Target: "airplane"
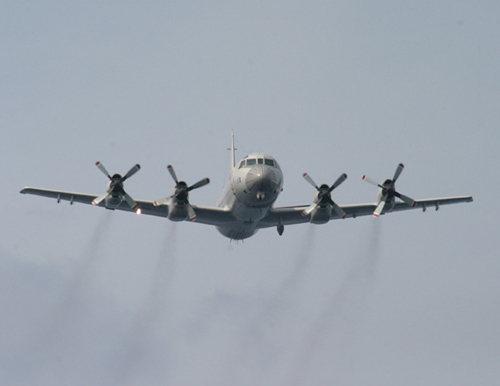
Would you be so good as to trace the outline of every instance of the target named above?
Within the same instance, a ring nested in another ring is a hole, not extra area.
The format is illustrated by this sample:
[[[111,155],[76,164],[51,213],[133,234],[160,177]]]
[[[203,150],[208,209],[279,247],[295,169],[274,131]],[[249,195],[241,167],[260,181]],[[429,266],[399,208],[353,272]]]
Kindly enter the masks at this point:
[[[324,224],[332,220],[358,217],[372,214],[376,217],[389,213],[419,208],[425,212],[428,207],[433,207],[437,210],[443,205],[470,202],[474,201],[472,196],[464,196],[417,200],[411,198],[396,191],[395,184],[404,168],[404,164],[399,164],[393,177],[380,183],[366,176],[361,177],[365,181],[378,187],[379,191],[375,203],[347,205],[339,205],[332,200],[331,193],[348,178],[344,172],[331,186],[324,184],[318,186],[307,173],[303,174],[304,179],[316,189],[312,204],[280,207],[273,206],[283,188],[283,173],[276,159],[265,153],[251,153],[236,163],[235,158],[234,135],[231,134],[231,167],[229,181],[215,207],[191,205],[189,201],[189,192],[204,186],[210,182],[209,178],[205,178],[190,186],[185,181],[179,181],[172,165],[167,167],[175,185],[172,195],[155,201],[135,200],[124,191],[123,183],[140,169],[139,163],[132,167],[123,177],[119,174],[110,175],[99,161],[95,164],[109,179],[106,192],[99,196],[90,194],[25,187],[19,193],[36,195],[56,199],[58,203],[62,200],[94,205],[112,210],[120,210],[155,216],[165,217],[172,221],[188,221],[215,226],[222,235],[232,240],[243,240],[252,236],[260,229],[275,227],[281,237],[285,226],[304,223]]]

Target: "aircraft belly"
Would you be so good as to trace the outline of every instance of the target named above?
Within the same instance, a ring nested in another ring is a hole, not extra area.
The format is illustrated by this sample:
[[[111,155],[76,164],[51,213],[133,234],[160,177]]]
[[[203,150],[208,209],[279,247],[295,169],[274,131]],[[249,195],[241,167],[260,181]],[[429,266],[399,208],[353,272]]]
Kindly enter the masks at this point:
[[[222,227],[216,227],[219,232],[226,237],[230,238],[232,240],[242,240],[250,237],[258,231],[255,228],[256,223],[250,222],[235,222],[230,228]]]
[[[238,220],[246,222],[254,222],[259,221],[264,218],[268,211],[270,207],[248,207],[244,205],[237,201],[234,206],[232,211],[234,215]]]

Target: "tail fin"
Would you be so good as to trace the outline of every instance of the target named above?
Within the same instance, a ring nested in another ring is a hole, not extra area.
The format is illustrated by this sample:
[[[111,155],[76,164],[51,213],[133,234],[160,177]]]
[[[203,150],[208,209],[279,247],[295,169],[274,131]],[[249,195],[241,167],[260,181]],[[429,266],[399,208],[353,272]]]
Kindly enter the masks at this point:
[[[235,150],[236,150],[234,146],[234,133],[232,130],[231,135],[231,148],[229,149],[231,152],[231,171],[234,170],[235,166]]]

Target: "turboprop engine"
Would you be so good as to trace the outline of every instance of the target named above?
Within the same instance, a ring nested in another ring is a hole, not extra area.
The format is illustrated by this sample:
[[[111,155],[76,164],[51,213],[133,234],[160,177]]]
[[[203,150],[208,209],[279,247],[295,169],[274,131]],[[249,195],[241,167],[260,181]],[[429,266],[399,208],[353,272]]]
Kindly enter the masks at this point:
[[[124,189],[123,184],[126,180],[137,172],[140,168],[139,164],[134,165],[123,178],[120,174],[114,174],[112,177],[100,162],[96,162],[96,166],[107,176],[109,180],[106,192],[100,196],[96,197],[92,202],[93,205],[99,205],[103,200],[107,209],[113,209],[118,208],[123,201],[126,201],[132,210],[137,210],[138,206],[131,196],[126,193]]]
[[[311,219],[311,223],[318,224],[322,224],[327,223],[331,218],[333,210],[339,218],[345,219],[346,213],[331,199],[331,192],[337,187],[344,182],[347,176],[344,172],[330,188],[326,183],[318,187],[311,177],[305,172],[303,176],[311,185],[315,187],[317,191],[314,198],[313,204],[304,210],[301,215],[306,216],[310,215]]]
[[[377,206],[373,214],[374,217],[379,217],[382,213],[386,204],[388,208],[387,211],[391,211],[395,204],[395,199],[396,197],[400,199],[410,206],[414,207],[416,204],[415,200],[396,191],[395,184],[400,175],[404,168],[404,164],[400,163],[397,168],[394,175],[393,179],[386,179],[381,185],[374,180],[364,175],[362,179],[373,185],[377,186],[380,188],[379,192],[377,196]]]
[[[182,181],[178,181],[176,174],[172,166],[168,164],[167,168],[169,172],[176,184],[172,195],[170,196],[154,202],[154,206],[167,205],[168,207],[168,218],[173,221],[183,221],[187,219],[195,222],[196,214],[188,200],[190,191],[206,185],[210,182],[209,178],[206,178],[199,181],[191,186],[188,186],[186,182]]]

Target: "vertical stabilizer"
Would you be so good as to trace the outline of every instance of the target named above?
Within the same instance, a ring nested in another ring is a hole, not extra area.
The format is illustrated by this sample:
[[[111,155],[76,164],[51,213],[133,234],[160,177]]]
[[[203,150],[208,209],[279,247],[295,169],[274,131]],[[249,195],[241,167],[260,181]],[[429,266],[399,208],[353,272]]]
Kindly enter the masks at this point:
[[[230,147],[231,155],[231,171],[234,170],[235,166],[235,155],[234,138],[234,133],[232,130],[231,135],[231,149]]]

